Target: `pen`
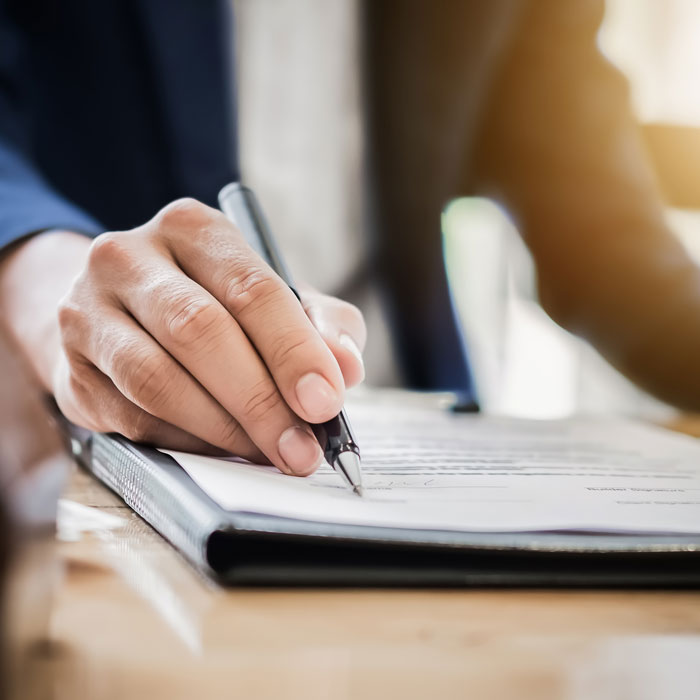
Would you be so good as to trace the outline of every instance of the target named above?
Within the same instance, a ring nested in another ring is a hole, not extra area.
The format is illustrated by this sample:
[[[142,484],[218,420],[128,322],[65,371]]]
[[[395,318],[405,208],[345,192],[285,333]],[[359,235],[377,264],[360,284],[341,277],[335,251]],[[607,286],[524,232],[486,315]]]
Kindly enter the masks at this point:
[[[218,197],[221,210],[240,230],[248,243],[274,270],[300,299],[289,271],[274,240],[253,191],[237,182],[225,186],[219,193]],[[312,429],[324,452],[325,459],[359,497],[363,495],[360,453],[344,409],[338,416],[321,424],[312,424]]]

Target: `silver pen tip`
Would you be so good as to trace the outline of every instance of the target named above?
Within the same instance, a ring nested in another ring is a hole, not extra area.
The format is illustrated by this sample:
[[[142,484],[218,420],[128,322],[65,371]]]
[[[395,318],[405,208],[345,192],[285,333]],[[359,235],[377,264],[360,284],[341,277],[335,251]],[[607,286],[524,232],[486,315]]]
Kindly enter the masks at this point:
[[[364,495],[364,490],[362,486],[360,485],[355,485],[353,488],[354,493],[358,496],[362,498]]]
[[[333,467],[340,474],[343,479],[353,490],[358,496],[362,496],[362,478],[360,457],[354,452],[349,450],[340,453],[336,458]]]

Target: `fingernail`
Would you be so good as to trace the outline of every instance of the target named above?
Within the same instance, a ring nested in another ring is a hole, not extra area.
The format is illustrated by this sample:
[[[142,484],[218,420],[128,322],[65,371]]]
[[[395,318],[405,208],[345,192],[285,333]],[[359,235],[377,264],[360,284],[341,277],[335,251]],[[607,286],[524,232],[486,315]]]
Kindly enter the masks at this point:
[[[330,418],[330,414],[337,408],[339,401],[339,396],[333,388],[320,374],[310,373],[303,376],[296,385],[296,392],[297,398],[307,418],[321,420]]]
[[[304,430],[298,427],[291,427],[284,431],[278,442],[278,452],[291,472],[300,475],[306,474],[320,464],[323,456],[319,445],[316,439]]]
[[[340,345],[352,353],[358,361],[362,369],[362,373],[363,379],[365,372],[362,354],[358,346],[350,335],[346,334],[340,334],[339,341]]]

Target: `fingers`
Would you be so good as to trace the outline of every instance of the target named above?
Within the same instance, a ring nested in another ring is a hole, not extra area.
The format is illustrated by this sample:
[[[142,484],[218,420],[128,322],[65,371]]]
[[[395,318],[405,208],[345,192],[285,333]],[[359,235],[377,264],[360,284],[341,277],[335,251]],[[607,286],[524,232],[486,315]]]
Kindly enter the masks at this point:
[[[172,425],[153,416],[127,400],[117,389],[109,378],[84,361],[83,366],[76,370],[70,370],[66,362],[55,387],[55,396],[60,409],[68,419],[89,429],[100,432],[116,432],[134,441],[174,450],[211,454],[219,452],[208,443]]]
[[[307,291],[304,309],[289,288],[245,242],[239,231],[220,213],[192,200],[184,200],[168,206],[151,221],[134,231],[103,234],[92,244],[86,265],[58,314],[68,365],[60,392],[67,415],[79,415],[81,424],[100,430],[116,430],[129,437],[184,449],[212,446],[258,461],[266,459],[288,473],[308,474],[322,461],[322,451],[307,422],[323,422],[341,411],[345,387],[358,383],[364,375],[360,352],[365,342],[365,326],[356,307]]]
[[[210,292],[232,316],[259,354],[286,402],[297,415],[309,422],[318,423],[334,417],[342,408],[345,386],[338,362],[308,318],[292,291],[245,242],[239,232],[222,214],[188,203],[165,213],[173,253],[178,264],[186,274]],[[200,237],[174,235],[172,231],[179,230],[185,220],[198,225]]]
[[[263,362],[238,324],[212,296],[175,267],[162,261],[153,261],[142,271],[152,282],[148,284],[127,284],[120,290],[121,300],[140,325],[148,330],[162,350],[157,354],[150,349],[122,350],[107,371],[120,389],[137,404],[177,425],[188,425],[193,434],[205,436],[213,412],[203,413],[195,427],[193,423],[205,405],[191,384],[195,381],[222,407],[222,413],[229,416],[228,425],[241,426],[230,438],[227,449],[243,456],[250,455],[251,440],[273,464],[288,473],[307,474],[322,462],[321,449],[311,430],[293,412],[283,398]],[[244,438],[248,447],[243,453],[238,446]],[[217,432],[227,425],[218,418]],[[214,444],[221,446],[221,440],[204,437]],[[199,399],[197,406],[190,402]]]
[[[238,423],[186,370],[127,315],[121,311],[109,309],[103,312],[99,332],[92,335],[84,348],[85,355],[101,372],[107,375],[125,398],[151,415],[190,433],[206,443],[254,461],[260,461],[261,453]]]
[[[302,302],[306,313],[335,357],[343,375],[346,387],[351,388],[363,381],[365,374],[362,352],[366,343],[366,327],[362,314],[357,307],[341,300],[320,293],[306,285],[301,291]]]

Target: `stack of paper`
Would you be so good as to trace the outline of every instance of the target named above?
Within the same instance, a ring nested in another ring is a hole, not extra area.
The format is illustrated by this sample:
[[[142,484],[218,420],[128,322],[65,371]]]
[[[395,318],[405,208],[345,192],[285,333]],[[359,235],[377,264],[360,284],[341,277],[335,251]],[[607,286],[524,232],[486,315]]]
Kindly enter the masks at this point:
[[[700,533],[700,442],[646,425],[610,418],[540,421],[452,414],[420,403],[383,401],[349,403],[348,410],[362,453],[366,497],[361,499],[351,493],[327,465],[309,478],[287,477],[273,468],[189,454],[170,452],[200,487],[225,509],[330,523],[422,529],[487,532],[583,531],[605,533]]]

